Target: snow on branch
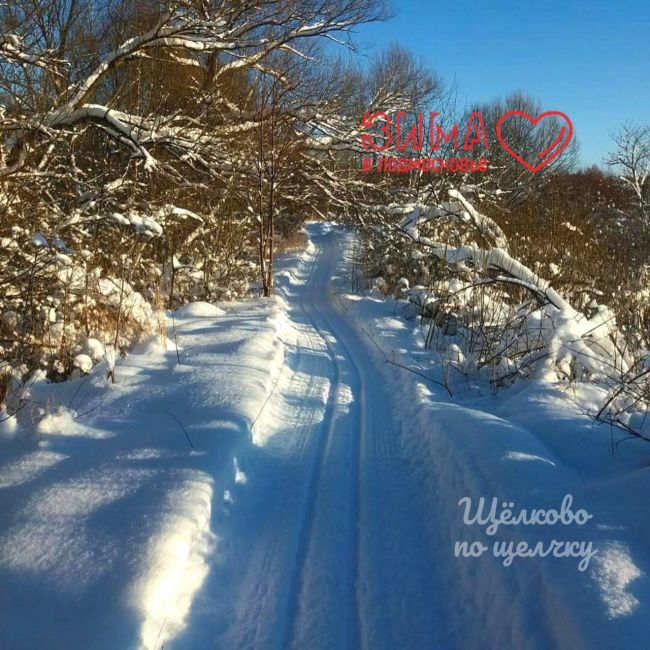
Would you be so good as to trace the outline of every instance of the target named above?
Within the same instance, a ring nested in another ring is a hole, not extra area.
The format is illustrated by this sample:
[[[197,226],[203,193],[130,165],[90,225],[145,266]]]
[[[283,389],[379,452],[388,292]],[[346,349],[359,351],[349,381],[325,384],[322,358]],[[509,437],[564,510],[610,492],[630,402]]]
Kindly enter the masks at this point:
[[[451,218],[470,225],[480,234],[495,244],[497,248],[508,251],[508,242],[504,232],[495,221],[486,216],[479,213],[464,197],[458,190],[450,189],[448,194],[457,202],[446,202],[433,206],[428,206],[413,204],[401,208],[394,208],[394,213],[399,211],[408,215],[402,223],[402,228],[415,239],[420,239],[419,226],[423,223],[440,218]]]
[[[60,77],[62,76],[59,69],[64,63],[64,62],[54,58],[51,51],[45,51],[38,54],[32,54],[27,52],[23,46],[23,42],[20,36],[16,34],[5,34],[0,37],[0,61],[17,64],[25,64],[34,66],[40,68]]]
[[[448,194],[457,202],[446,202],[433,206],[412,205],[392,208],[393,213],[406,212],[407,216],[402,223],[402,230],[414,240],[427,246],[437,258],[442,259],[452,264],[470,264],[475,270],[498,272],[516,280],[519,285],[529,289],[540,301],[550,303],[559,310],[575,313],[573,307],[553,289],[549,286],[548,282],[508,254],[508,241],[503,231],[493,220],[477,211],[458,190],[450,189]],[[456,219],[461,222],[469,224],[480,234],[494,242],[495,246],[489,249],[485,249],[473,244],[454,247],[447,244],[433,241],[420,235],[419,229],[420,225],[434,219],[445,217]]]
[[[540,277],[520,262],[511,257],[505,250],[497,248],[485,250],[472,245],[466,245],[454,248],[440,243],[436,243],[431,246],[432,253],[437,257],[453,264],[469,263],[477,270],[502,272],[515,279],[520,285],[525,287],[545,302],[549,302],[559,310],[574,312],[573,307],[554,290],[550,287],[548,282]]]
[[[375,15],[377,11],[369,0],[340,0],[327,3],[282,3],[270,2],[234,7],[229,3],[218,3],[212,7],[205,3],[199,8],[191,2],[173,2],[152,28],[125,40],[120,46],[104,55],[91,72],[50,100],[52,105],[42,111],[21,116],[17,132],[21,133],[20,166],[13,165],[0,171],[3,176],[13,174],[22,167],[27,154],[31,150],[29,134],[39,134],[35,141],[54,140],[55,129],[72,134],[87,123],[133,151],[135,156],[144,160],[146,170],[167,169],[169,165],[160,165],[150,149],[157,144],[198,171],[210,173],[223,158],[219,151],[219,139],[223,136],[234,135],[258,128],[263,116],[246,116],[238,110],[223,124],[207,133],[205,123],[192,123],[192,117],[180,114],[169,117],[126,113],[115,96],[99,97],[97,91],[117,68],[130,61],[163,56],[178,65],[205,70],[209,82],[218,89],[225,75],[235,70],[251,70],[285,84],[286,72],[279,68],[271,55],[278,50],[295,59],[310,60],[310,55],[294,45],[297,41],[345,32]],[[0,37],[0,61],[16,65],[30,64],[57,73],[57,67],[67,62],[52,60],[49,51],[35,53],[27,52],[19,35],[10,34]]]

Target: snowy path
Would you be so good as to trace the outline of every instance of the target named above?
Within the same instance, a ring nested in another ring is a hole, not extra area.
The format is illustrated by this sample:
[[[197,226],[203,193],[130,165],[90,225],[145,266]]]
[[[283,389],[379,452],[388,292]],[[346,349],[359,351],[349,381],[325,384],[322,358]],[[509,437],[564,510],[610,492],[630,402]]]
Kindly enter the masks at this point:
[[[288,351],[282,379],[267,408],[271,412],[255,435],[271,436],[265,445],[253,448],[240,462],[249,478],[247,488],[233,512],[230,531],[218,565],[196,597],[186,630],[173,644],[173,648],[299,649],[435,649],[440,636],[439,599],[428,524],[432,516],[431,506],[424,501],[409,465],[416,461],[401,448],[392,417],[398,410],[360,336],[334,306],[330,281],[337,261],[336,238],[315,231],[312,238],[318,250],[305,283],[285,288],[291,316],[299,332],[298,345]]]
[[[555,387],[527,381],[503,397],[454,395],[405,370],[386,364],[378,348],[441,379],[441,369],[422,346],[416,324],[398,317],[396,303],[368,297],[334,295],[350,234],[327,224],[310,224],[308,252],[286,258],[277,275],[279,300],[232,303],[219,307],[199,302],[175,314],[180,351],[154,337],[117,365],[118,383],[107,385],[101,366],[87,378],[59,384],[40,382],[32,389],[36,426],[27,410],[18,435],[0,438],[0,649],[18,650],[440,650],[501,648],[594,650],[637,647],[650,630],[646,613],[650,597],[650,562],[647,551],[647,465],[632,445],[612,459],[608,436],[596,436],[588,419],[577,415]],[[557,508],[568,493],[594,516],[588,526],[501,526],[495,538],[463,522],[458,500],[497,496],[522,508]],[[518,558],[509,566],[489,552],[477,558],[453,557],[456,541],[546,544],[554,539],[595,543],[598,553],[585,572],[578,571],[576,558]]]

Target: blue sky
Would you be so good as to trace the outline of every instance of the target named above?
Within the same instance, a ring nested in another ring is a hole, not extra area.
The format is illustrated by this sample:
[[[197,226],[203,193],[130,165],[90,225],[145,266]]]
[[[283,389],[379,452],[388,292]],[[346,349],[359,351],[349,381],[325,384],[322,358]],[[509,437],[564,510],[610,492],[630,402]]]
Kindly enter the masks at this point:
[[[387,22],[357,27],[358,40],[368,58],[377,49],[398,41],[437,71],[448,85],[455,81],[460,105],[473,100],[485,100],[520,90],[537,99],[545,110],[561,110],[570,116],[580,143],[581,161],[584,165],[599,164],[611,146],[610,133],[624,122],[650,124],[650,0],[578,0],[523,2],[500,0],[394,0],[392,7],[394,17]]]

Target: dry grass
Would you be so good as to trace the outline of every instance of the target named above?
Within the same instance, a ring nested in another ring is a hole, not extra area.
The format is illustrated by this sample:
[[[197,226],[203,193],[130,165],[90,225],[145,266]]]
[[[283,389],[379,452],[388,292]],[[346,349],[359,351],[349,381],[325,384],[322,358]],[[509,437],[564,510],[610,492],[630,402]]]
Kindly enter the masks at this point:
[[[276,238],[275,243],[275,249],[278,254],[285,253],[298,252],[304,250],[307,245],[307,237],[303,231],[292,231],[288,233]]]

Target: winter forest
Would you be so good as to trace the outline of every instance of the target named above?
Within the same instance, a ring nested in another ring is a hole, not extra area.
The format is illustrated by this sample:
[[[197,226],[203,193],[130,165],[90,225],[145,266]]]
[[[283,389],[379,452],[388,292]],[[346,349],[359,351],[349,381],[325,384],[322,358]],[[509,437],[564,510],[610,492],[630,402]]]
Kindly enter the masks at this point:
[[[360,122],[365,111],[436,110],[445,115],[458,113],[453,97],[434,71],[421,67],[405,48],[395,45],[366,65],[346,53],[355,51],[353,27],[389,15],[376,1],[178,3],[34,1],[9,3],[2,7],[2,262],[1,399],[9,415],[27,399],[29,382],[40,372],[55,382],[89,371],[95,360],[122,354],[135,339],[160,327],[156,313],[195,300],[224,300],[272,290],[274,254],[297,244],[304,219],[325,217],[349,223],[363,234],[359,260],[366,277],[386,293],[402,292],[430,322],[430,345],[451,313],[469,334],[465,339],[472,364],[489,370],[492,381],[503,386],[547,360],[553,336],[577,337],[572,353],[553,360],[559,376],[569,382],[587,377],[612,389],[611,398],[597,414],[642,435],[634,413],[648,395],[646,334],[649,322],[647,203],[650,190],[650,129],[645,125],[624,125],[612,141],[611,175],[595,169],[576,170],[569,155],[534,176],[503,153],[485,173],[364,176],[361,172]],[[590,316],[578,329],[553,326],[553,314],[538,310],[547,301],[547,282],[577,313]],[[534,108],[534,101],[515,94],[479,108],[494,118],[509,109]],[[535,318],[548,319],[548,341],[525,331]],[[403,222],[415,209],[424,223],[414,238]],[[511,269],[515,260],[526,266],[521,277]],[[506,254],[483,259],[493,247]]]
[[[549,108],[517,88],[500,97],[463,102],[456,84],[411,52],[406,36],[368,55],[356,35],[362,25],[391,20],[394,7],[377,0],[15,0],[0,3],[0,502],[0,602],[13,602],[0,617],[0,647],[30,648],[287,648],[633,648],[648,627],[639,617],[625,629],[625,616],[638,617],[650,599],[626,590],[650,560],[632,532],[638,511],[625,507],[628,544],[604,536],[592,577],[604,613],[590,632],[585,617],[592,601],[579,601],[558,560],[522,560],[521,576],[499,566],[472,573],[471,560],[454,558],[461,494],[531,497],[548,482],[577,494],[586,485],[611,486],[607,501],[583,497],[601,526],[629,491],[641,493],[650,437],[650,123],[621,122],[600,165],[580,165],[580,133],[554,161],[533,173],[505,150],[496,136],[500,116],[513,111],[537,116]],[[446,582],[440,564],[458,563],[446,635],[428,628],[426,611],[405,611]],[[550,143],[561,124],[553,117],[535,127],[521,119],[509,122],[504,136],[523,159],[531,160]],[[542,604],[526,601],[506,632],[497,631],[490,584],[505,608],[518,579],[538,596],[535,579],[562,585]],[[397,511],[401,489],[423,507],[411,522],[404,513],[382,551],[368,540],[393,527],[371,508]],[[517,417],[544,420],[543,402],[567,413],[557,420],[581,432],[558,442]],[[554,452],[524,479],[489,464],[495,449],[537,459]],[[268,500],[278,526],[265,533],[286,551],[258,551],[254,524]],[[486,157],[486,168],[425,171],[420,158]],[[272,464],[288,450],[306,461],[304,482],[281,489],[289,469]],[[431,507],[450,525],[447,533],[415,534]],[[547,619],[568,599],[576,611],[564,623],[527,620],[542,605]],[[416,432],[438,427],[460,432],[448,443],[416,440]],[[53,614],[29,632],[30,594]],[[497,442],[471,439],[467,429],[489,433],[491,418],[505,424]],[[413,423],[413,431],[384,429],[373,412]],[[382,170],[377,162],[391,156],[412,161],[403,174]],[[109,553],[101,543],[103,526],[115,535],[128,551]],[[109,616],[99,617],[88,593],[110,594]],[[371,363],[394,377],[396,389],[381,404],[384,387]],[[134,494],[122,510],[96,519],[92,503],[117,505]],[[461,153],[477,113],[482,120],[475,148]],[[376,464],[367,448],[382,449],[401,467]],[[432,564],[402,559],[396,560],[404,543]],[[155,457],[164,478],[145,483],[142,473],[160,471],[144,462]],[[165,545],[171,531],[183,540],[178,557]],[[72,622],[73,602],[89,615],[78,629]],[[86,568],[114,566],[93,583]],[[79,592],[55,591],[65,580],[78,581]],[[549,574],[531,576],[540,562],[552,564]],[[561,477],[546,475],[549,466],[571,468]],[[337,444],[351,469],[337,469]],[[451,505],[435,502],[434,493],[454,495]],[[253,586],[255,576],[265,576],[273,586]],[[401,382],[414,382],[413,393],[401,395]],[[319,421],[331,423],[320,443]],[[526,452],[508,444],[531,440]],[[392,592],[405,606],[387,605]],[[223,430],[215,443],[206,431]],[[235,562],[237,544],[247,559]]]

